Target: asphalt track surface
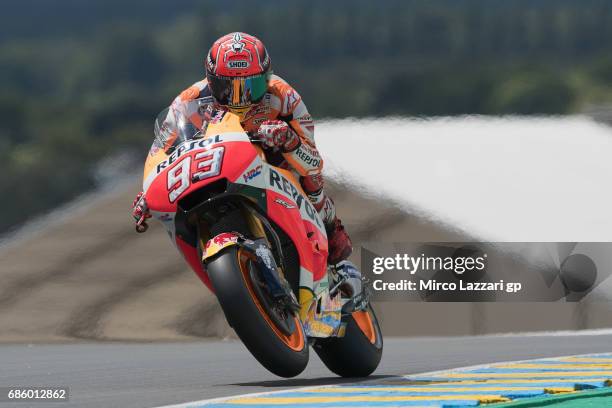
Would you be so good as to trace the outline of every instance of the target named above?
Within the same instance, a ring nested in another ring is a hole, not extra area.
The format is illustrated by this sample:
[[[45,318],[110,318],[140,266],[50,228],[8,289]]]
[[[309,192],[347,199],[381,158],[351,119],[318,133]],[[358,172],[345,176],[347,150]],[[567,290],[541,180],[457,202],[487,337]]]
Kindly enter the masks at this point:
[[[362,379],[340,379],[332,375],[312,352],[310,363],[305,372],[293,379],[281,379],[267,372],[248,353],[242,344],[236,341],[211,341],[192,343],[93,343],[38,345],[0,345],[0,386],[68,386],[70,390],[70,401],[66,403],[0,403],[0,407],[125,407],[149,407],[226,396],[307,386],[361,381]],[[440,338],[386,338],[383,361],[372,378],[432,371],[494,362],[612,351],[612,335],[572,335],[532,335]]]

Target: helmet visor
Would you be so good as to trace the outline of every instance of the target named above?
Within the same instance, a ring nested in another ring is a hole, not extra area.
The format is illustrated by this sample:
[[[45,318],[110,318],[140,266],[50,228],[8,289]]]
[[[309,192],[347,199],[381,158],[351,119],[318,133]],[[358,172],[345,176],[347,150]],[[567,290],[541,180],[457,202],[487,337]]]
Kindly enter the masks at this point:
[[[234,107],[245,107],[261,101],[267,91],[268,77],[267,73],[254,76],[248,77],[225,77],[212,75],[208,75],[208,82],[214,98],[219,104]]]

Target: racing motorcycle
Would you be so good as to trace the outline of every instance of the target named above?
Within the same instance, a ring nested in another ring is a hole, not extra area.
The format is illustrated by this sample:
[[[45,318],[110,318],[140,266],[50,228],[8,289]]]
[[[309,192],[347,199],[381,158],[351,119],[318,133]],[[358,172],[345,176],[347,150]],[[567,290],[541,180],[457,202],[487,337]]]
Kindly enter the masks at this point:
[[[354,266],[346,261],[334,266],[327,265],[328,247],[326,231],[321,219],[292,173],[267,162],[260,141],[242,128],[239,116],[230,112],[214,111],[211,98],[196,100],[198,110],[190,113],[174,111],[175,124],[171,133],[167,121],[170,107],[161,112],[155,123],[155,141],[145,164],[143,191],[151,215],[162,223],[179,251],[204,284],[216,295],[228,322],[254,357],[271,372],[281,377],[294,377],[306,369],[311,345],[330,371],[344,377],[362,377],[371,374],[379,364],[383,347],[383,341],[377,318],[369,302],[367,285],[352,285],[363,288],[354,294],[342,289],[348,281],[356,278]],[[146,223],[139,223],[136,228],[141,232],[146,229]]]

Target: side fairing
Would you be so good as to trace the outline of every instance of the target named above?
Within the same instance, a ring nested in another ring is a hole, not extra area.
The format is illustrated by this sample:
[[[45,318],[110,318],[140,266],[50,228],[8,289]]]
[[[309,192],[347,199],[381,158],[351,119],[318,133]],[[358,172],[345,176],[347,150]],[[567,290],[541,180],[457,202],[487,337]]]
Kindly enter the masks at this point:
[[[257,156],[233,182],[254,190],[254,194],[248,194],[259,201],[265,190],[265,201],[259,205],[265,209],[269,218],[273,221],[289,236],[296,246],[300,257],[301,268],[300,279],[300,286],[314,290],[314,283],[322,279],[326,274],[328,249],[326,232],[323,223],[318,214],[291,172],[270,165],[264,161]]]

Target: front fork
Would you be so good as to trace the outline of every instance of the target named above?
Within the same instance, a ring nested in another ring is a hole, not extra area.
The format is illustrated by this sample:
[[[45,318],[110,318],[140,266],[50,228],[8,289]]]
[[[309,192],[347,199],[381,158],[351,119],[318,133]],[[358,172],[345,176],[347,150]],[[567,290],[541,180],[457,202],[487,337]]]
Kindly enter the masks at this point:
[[[285,309],[293,314],[299,312],[300,306],[298,301],[283,273],[283,268],[278,265],[270,247],[262,220],[247,208],[242,208],[242,214],[247,222],[250,234],[256,239],[250,239],[238,232],[227,232],[219,234],[209,239],[210,234],[205,233],[209,230],[200,221],[199,230],[199,242],[201,250],[203,263],[228,246],[237,245],[254,255],[255,262],[264,280],[271,297]],[[283,266],[282,253],[279,248],[279,261]],[[276,239],[280,249],[280,242]]]
[[[341,337],[344,333],[344,326],[341,321],[342,316],[352,312],[365,309],[369,301],[369,294],[359,276],[360,285],[356,285],[355,267],[347,262],[329,268],[328,273],[329,286],[320,292],[300,288],[299,302],[286,279],[283,272],[284,268],[279,239],[267,221],[248,208],[242,208],[242,215],[247,222],[249,234],[256,239],[250,239],[237,232],[227,232],[211,237],[204,222],[198,222],[199,240],[203,263],[225,248],[234,245],[242,247],[254,254],[272,297],[283,305],[285,309],[293,313],[298,312],[306,333],[310,337],[325,337],[336,336]],[[339,292],[343,285],[352,283],[353,288],[359,286],[359,293],[354,293],[349,300],[343,299]],[[270,229],[270,234],[273,238],[279,259],[279,266],[270,248],[270,244],[265,231]]]

